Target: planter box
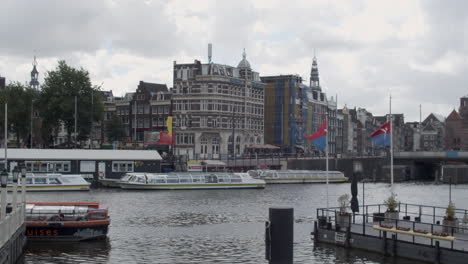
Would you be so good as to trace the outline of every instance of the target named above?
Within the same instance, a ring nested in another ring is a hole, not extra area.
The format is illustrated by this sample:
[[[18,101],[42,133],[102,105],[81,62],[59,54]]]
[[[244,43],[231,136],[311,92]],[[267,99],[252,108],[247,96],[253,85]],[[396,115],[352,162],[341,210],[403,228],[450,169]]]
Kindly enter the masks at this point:
[[[445,219],[443,219],[443,229],[442,227],[443,232],[448,233],[450,236],[452,233],[452,228],[454,233],[458,232],[458,219],[449,220]]]
[[[350,224],[351,214],[342,215],[338,213],[336,216],[336,224],[340,226],[340,228],[345,229],[348,227],[350,227]]]
[[[399,218],[399,213],[398,211],[392,212],[388,211],[386,212],[385,213],[385,218],[384,222],[387,223],[389,223],[394,224],[396,219],[397,221]]]

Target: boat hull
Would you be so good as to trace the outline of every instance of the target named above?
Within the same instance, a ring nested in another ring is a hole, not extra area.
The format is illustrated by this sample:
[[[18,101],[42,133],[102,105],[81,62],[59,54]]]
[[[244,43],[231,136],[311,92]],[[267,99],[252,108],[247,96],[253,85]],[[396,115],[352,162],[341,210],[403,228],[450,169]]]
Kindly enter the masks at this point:
[[[120,186],[120,179],[99,179],[99,183],[103,186],[111,188],[119,188]]]
[[[45,223],[31,222],[26,224],[26,235],[30,241],[74,241],[97,240],[106,238],[108,231],[109,221],[102,221],[98,222],[87,222]]]
[[[270,179],[266,178],[264,179],[267,184],[301,184],[308,183],[312,184],[315,183],[319,184],[327,182],[326,179],[278,179]],[[327,181],[330,183],[342,183],[347,182],[347,179],[343,179],[342,178],[338,179],[330,179]]]
[[[249,184],[214,184],[216,183],[208,184],[185,184],[187,185],[181,184],[160,184],[156,185],[138,184],[124,183],[120,183],[120,187],[123,189],[146,190],[196,190],[201,189],[205,190],[210,189],[261,189],[265,188],[265,184],[261,183],[257,184],[253,183]]]
[[[58,186],[50,185],[35,185],[33,186],[26,186],[26,190],[27,192],[34,191],[89,191],[90,189],[90,185],[62,185]],[[8,186],[8,191],[12,191],[14,187]],[[21,191],[21,186],[18,186],[18,191]]]

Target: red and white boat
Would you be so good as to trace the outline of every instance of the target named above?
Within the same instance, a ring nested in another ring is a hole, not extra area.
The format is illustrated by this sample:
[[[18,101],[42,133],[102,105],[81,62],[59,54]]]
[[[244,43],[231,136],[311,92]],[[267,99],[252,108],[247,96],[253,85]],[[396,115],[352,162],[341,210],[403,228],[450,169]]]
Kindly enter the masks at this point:
[[[31,202],[26,204],[26,234],[28,240],[55,241],[78,241],[99,239],[103,239],[107,236],[110,219],[107,206],[103,206],[98,203],[71,203]]]

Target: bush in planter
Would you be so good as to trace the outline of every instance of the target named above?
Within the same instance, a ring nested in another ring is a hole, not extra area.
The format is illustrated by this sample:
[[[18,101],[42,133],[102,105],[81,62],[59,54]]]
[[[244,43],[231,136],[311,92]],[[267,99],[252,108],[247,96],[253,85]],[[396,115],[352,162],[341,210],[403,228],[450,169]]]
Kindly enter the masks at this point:
[[[450,201],[449,204],[446,209],[446,214],[445,219],[451,221],[456,219],[455,216],[455,207],[454,203]]]
[[[348,194],[344,194],[340,196],[339,195],[338,201],[340,209],[339,213],[336,216],[336,224],[342,228],[346,228],[350,226],[350,215],[347,211],[350,202],[349,200],[349,196]]]
[[[397,208],[399,203],[396,198],[396,194],[392,193],[391,194],[384,202],[384,203],[387,207],[387,212],[397,212],[396,209]]]
[[[340,214],[343,215],[348,215],[347,209],[349,205],[350,201],[349,200],[349,196],[348,194],[344,194],[338,197],[338,201],[340,209]]]
[[[387,211],[385,213],[385,222],[390,223],[394,222],[394,220],[399,218],[399,214],[397,210],[396,210],[398,206],[399,203],[396,198],[396,194],[395,194],[392,192],[390,196],[384,201],[384,203],[387,207]]]
[[[456,210],[454,203],[450,201],[449,204],[446,209],[446,215],[443,220],[443,232],[451,233],[454,232],[454,233],[458,231],[458,220],[456,219],[455,212],[455,208]]]

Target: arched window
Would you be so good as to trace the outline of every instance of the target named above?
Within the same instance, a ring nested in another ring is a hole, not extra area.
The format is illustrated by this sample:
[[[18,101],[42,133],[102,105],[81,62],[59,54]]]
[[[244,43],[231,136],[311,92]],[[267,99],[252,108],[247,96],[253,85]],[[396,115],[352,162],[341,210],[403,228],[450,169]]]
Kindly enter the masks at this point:
[[[214,137],[216,138],[212,138],[212,143],[211,141],[212,147],[212,153],[215,154],[219,154],[219,147],[220,141],[218,137]]]
[[[240,154],[241,144],[241,137],[239,136],[237,136],[236,141],[236,154]]]
[[[250,137],[250,143],[253,144],[255,143],[255,139],[252,135],[252,137]]]
[[[257,144],[261,144],[261,137],[258,137],[257,140]]]
[[[207,144],[208,142],[206,138],[204,137],[203,136],[200,140],[201,149],[200,153],[205,154],[207,153]]]

